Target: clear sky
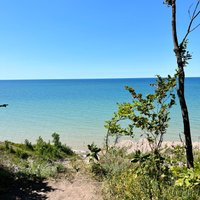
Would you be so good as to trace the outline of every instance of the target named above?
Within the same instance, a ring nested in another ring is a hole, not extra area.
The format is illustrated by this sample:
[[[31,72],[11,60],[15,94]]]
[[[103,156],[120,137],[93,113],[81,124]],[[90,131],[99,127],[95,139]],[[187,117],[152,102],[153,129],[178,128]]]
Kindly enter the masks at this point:
[[[79,78],[98,78],[153,77],[157,74],[164,76],[168,74],[173,74],[176,64],[173,52],[173,47],[171,35],[171,10],[162,4],[163,0],[138,0],[42,0],[0,0],[0,79],[56,79]],[[189,40],[189,49],[193,54],[193,58],[186,70],[186,76],[200,76],[200,28],[190,35]],[[181,38],[185,33],[187,25],[189,21],[188,8],[194,0],[177,0],[178,18],[178,33]],[[200,23],[200,16],[198,20]]]

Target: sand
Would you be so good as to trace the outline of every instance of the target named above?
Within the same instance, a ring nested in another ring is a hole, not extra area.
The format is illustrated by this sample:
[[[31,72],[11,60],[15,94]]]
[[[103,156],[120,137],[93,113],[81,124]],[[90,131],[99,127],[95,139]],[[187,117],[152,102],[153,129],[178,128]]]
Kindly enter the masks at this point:
[[[140,139],[140,140],[136,142],[137,141],[125,140],[121,140],[115,145],[120,148],[123,148],[121,147],[126,148],[128,153],[135,152],[133,151],[139,150],[143,152],[146,152],[151,150],[151,149],[147,140],[145,139]],[[185,145],[181,142],[177,141],[164,141],[162,144],[161,148],[167,147],[171,147],[179,145],[181,146]],[[200,142],[193,142],[193,149],[197,149],[200,150]]]
[[[3,200],[47,200],[45,199],[52,200],[103,200],[101,193],[101,183],[96,181],[90,176],[86,173],[82,174],[78,172],[73,179],[69,180],[68,178],[64,177],[54,180],[52,179],[35,181],[23,181],[17,180],[12,184],[10,186],[10,190],[5,193],[0,193],[0,199]]]
[[[51,180],[47,182],[47,185],[52,188],[53,188],[53,191],[46,193],[46,198],[50,200],[102,200],[101,193],[101,184],[90,177],[89,176],[77,173],[76,177],[71,181],[65,179],[55,180]]]

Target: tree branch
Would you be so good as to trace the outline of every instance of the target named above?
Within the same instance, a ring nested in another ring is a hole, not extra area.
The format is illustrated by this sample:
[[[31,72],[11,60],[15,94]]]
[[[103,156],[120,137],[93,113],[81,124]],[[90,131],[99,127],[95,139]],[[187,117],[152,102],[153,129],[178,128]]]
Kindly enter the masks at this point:
[[[197,25],[192,29],[191,30],[190,32],[194,31],[196,29],[200,26],[200,23]]]
[[[198,0],[198,1],[192,14],[192,17],[190,17],[190,23],[189,23],[187,31],[181,43],[182,44],[184,43],[190,33],[200,26],[200,24],[199,24],[193,28],[192,27],[194,21],[200,14],[200,10],[198,10],[198,7],[200,3],[200,0]],[[190,11],[188,11],[190,16],[191,16],[190,13]]]
[[[192,16],[191,18],[191,12],[190,14],[191,6],[192,8],[193,4],[191,4],[188,10],[188,13],[191,21]]]

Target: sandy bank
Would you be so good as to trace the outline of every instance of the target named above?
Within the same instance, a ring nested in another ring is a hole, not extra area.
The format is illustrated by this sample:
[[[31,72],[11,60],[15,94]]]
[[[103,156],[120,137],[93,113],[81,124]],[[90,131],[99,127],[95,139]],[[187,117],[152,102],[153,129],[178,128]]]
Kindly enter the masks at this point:
[[[146,139],[142,139],[138,141],[133,141],[126,139],[128,140],[120,140],[116,145],[116,146],[121,148],[124,147],[126,148],[128,153],[133,152],[137,150],[139,150],[143,152],[146,152],[151,150],[148,142]],[[163,149],[165,147],[172,147],[178,145],[183,146],[183,143],[179,141],[164,141],[162,144]],[[200,142],[193,142],[193,149],[195,149],[200,150]]]

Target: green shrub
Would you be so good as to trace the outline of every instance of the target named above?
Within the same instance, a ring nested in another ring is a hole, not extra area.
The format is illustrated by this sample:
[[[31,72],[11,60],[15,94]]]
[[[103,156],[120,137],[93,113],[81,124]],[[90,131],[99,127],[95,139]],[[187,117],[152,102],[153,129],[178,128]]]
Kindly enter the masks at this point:
[[[105,152],[101,152],[98,156],[95,154],[89,154],[90,156],[90,158],[94,157],[94,159],[90,159],[91,170],[99,179],[107,178],[113,174],[115,174],[125,169],[127,169],[129,168],[131,164],[130,159],[130,155],[127,155],[126,149],[122,148],[122,149],[115,147],[111,147]],[[97,161],[96,156],[98,159]]]
[[[5,148],[9,153],[14,154],[15,152],[15,151],[9,141],[5,141],[4,144],[5,144]]]
[[[55,133],[52,134],[53,142],[54,146],[58,148],[62,147],[61,146],[60,138],[59,134]]]
[[[87,154],[87,157],[89,157],[91,161],[92,159],[94,162],[94,160],[98,161],[99,159],[99,155],[98,155],[101,150],[101,148],[98,148],[97,145],[96,146],[93,142],[91,145],[87,145],[90,152],[90,153]]]
[[[74,153],[70,148],[65,145],[62,145],[60,141],[59,140],[59,135],[55,133],[52,135],[53,139],[53,143],[52,145],[49,141],[48,143],[44,141],[41,137],[39,137],[35,146],[35,151],[38,152],[36,153],[42,157],[40,158],[47,159],[54,159],[54,160],[63,158],[69,156],[74,155]]]
[[[16,148],[15,152],[18,157],[22,159],[27,159],[29,157],[28,153],[18,148]]]
[[[9,142],[7,141],[4,142],[5,146],[5,149],[8,150],[9,150],[10,146],[9,147]]]
[[[156,180],[152,179],[148,176],[144,175],[139,175],[135,173],[135,169],[128,169],[130,170],[125,170],[120,172],[120,173],[113,174],[104,184],[103,193],[105,197],[105,199],[110,200],[146,200],[154,199],[161,200],[194,200],[198,200],[200,196],[200,188],[193,189],[182,186],[182,187],[178,186],[174,186],[174,184],[169,184],[159,181],[158,183]]]
[[[32,145],[31,142],[30,143],[28,139],[26,139],[24,143],[26,149],[33,151],[34,150]]]
[[[23,170],[26,174],[35,175],[36,177],[45,178],[52,177],[56,177],[58,173],[62,173],[65,172],[66,169],[65,168],[62,164],[58,163],[54,163],[42,160],[35,160],[34,162],[30,163],[29,167]]]
[[[10,171],[15,171],[15,174],[29,176],[33,175],[39,177],[44,177],[55,176],[59,173],[62,173],[66,171],[66,168],[62,165],[61,160],[66,158],[74,156],[76,154],[67,146],[62,144],[59,140],[59,135],[55,133],[52,136],[53,140],[52,144],[43,140],[41,136],[33,146],[28,140],[25,140],[24,144],[19,144],[6,141],[5,142],[1,149],[2,154],[6,160],[5,162],[0,162],[1,163],[7,166]]]
[[[128,169],[130,166],[131,165],[130,158],[127,154],[127,152],[125,148],[123,148],[111,147],[107,152],[100,157],[100,161],[99,162],[104,169],[106,173],[107,176],[111,176],[111,175],[119,172],[125,169]]]
[[[61,145],[60,150],[67,155],[71,156],[75,154],[74,153],[72,149],[64,144],[65,145]]]
[[[181,161],[177,159],[175,163],[168,160],[168,158],[162,155],[153,153],[146,153],[136,152],[133,156],[132,165],[117,171],[113,171],[110,176],[106,176],[103,192],[106,199],[113,200],[135,200],[139,199],[150,200],[148,199],[169,200],[175,199],[184,200],[198,200],[200,196],[200,163],[195,161],[195,169],[188,169],[184,166],[178,166],[177,163]],[[173,161],[176,155],[172,155]]]

